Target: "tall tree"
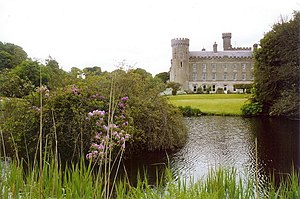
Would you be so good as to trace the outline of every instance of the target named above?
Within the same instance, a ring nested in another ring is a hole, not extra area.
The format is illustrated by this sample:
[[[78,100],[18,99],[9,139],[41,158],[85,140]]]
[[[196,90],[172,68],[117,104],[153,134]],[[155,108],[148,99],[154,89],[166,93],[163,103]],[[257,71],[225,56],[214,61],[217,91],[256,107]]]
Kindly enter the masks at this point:
[[[268,32],[260,42],[261,48],[258,49],[255,54],[255,99],[259,102],[263,104],[263,111],[267,114],[276,116],[299,117],[299,74],[300,70],[299,61],[299,51],[300,41],[299,37],[300,25],[300,12],[295,12],[293,17],[291,20],[287,21],[283,19],[279,22],[275,24],[270,32]]]
[[[27,54],[21,47],[14,44],[8,43],[4,43],[0,42],[0,69],[5,68],[11,68],[21,64],[21,62],[26,60],[27,58]],[[2,64],[3,62],[7,64]],[[9,64],[6,63],[10,62],[9,63]],[[7,55],[9,54],[10,56]]]
[[[170,76],[169,72],[162,72],[157,74],[156,73],[155,78],[159,78],[160,79],[165,83],[169,80],[169,76]]]

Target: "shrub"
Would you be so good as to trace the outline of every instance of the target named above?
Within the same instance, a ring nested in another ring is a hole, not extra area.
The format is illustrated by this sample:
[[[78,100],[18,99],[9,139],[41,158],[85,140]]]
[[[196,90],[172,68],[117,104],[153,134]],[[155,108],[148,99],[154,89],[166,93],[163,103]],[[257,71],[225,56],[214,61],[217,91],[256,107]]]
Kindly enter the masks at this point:
[[[251,117],[259,115],[261,112],[262,114],[262,109],[263,105],[258,102],[250,102],[252,103],[247,103],[243,105],[241,109],[242,113],[242,116],[247,117]]]
[[[222,88],[217,88],[216,93],[219,94],[224,94],[224,89]]]
[[[197,89],[197,93],[199,94],[203,94],[203,90],[201,86],[200,85]]]
[[[134,153],[140,153],[144,150],[168,150],[180,147],[184,145],[186,138],[186,128],[182,116],[176,107],[168,104],[167,100],[159,95],[162,83],[151,76],[144,75],[133,71],[119,71],[105,74],[101,76],[89,77],[84,81],[78,82],[78,85],[71,85],[64,89],[59,89],[43,94],[43,104],[42,108],[43,120],[43,143],[54,150],[55,145],[57,144],[59,155],[62,161],[77,161],[80,156],[87,153],[90,147],[91,140],[95,135],[96,124],[86,119],[88,113],[97,110],[102,110],[107,112],[109,109],[109,102],[117,103],[121,96],[129,96],[128,109],[128,117],[133,128],[132,132],[132,137],[126,146],[126,156],[130,156]],[[39,117],[41,112],[40,108],[39,99],[40,93],[36,91],[25,99],[20,100],[14,99],[3,102],[3,107],[4,121],[0,124],[4,134],[7,148],[14,148],[19,151],[19,155],[29,161],[34,157],[39,135]],[[110,97],[110,90],[112,86],[114,89],[114,95]],[[9,150],[12,157],[15,154],[13,150]]]
[[[180,109],[183,115],[183,116],[187,117],[198,116],[203,114],[201,111],[201,110],[194,108],[193,108],[190,106],[179,106],[178,108]]]

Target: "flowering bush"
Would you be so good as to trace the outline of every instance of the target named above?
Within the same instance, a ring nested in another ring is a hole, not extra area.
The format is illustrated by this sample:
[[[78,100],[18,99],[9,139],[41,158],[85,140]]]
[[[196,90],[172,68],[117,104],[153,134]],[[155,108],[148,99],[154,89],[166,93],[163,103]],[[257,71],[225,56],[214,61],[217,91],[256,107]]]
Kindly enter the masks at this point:
[[[117,148],[122,149],[120,150],[125,150],[125,144],[127,140],[131,137],[127,130],[130,128],[126,112],[126,109],[128,97],[123,97],[117,105],[114,110],[109,112],[102,110],[95,110],[87,114],[87,119],[95,124],[95,135],[91,144],[90,151],[86,156],[87,159],[91,159],[96,162],[101,163],[106,159],[108,159],[108,152],[112,151]]]

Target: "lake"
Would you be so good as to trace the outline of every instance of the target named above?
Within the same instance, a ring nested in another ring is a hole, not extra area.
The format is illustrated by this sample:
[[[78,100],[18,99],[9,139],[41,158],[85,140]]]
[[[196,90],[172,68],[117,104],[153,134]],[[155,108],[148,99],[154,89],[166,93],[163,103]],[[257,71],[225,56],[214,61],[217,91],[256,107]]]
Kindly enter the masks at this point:
[[[256,169],[256,151],[255,139],[257,138],[257,151],[259,185],[262,187],[273,173],[276,177],[289,173],[293,164],[300,169],[300,144],[299,129],[300,125],[299,121],[288,120],[280,118],[252,118],[212,116],[201,116],[203,117],[185,118],[186,123],[189,129],[187,143],[182,149],[172,154],[168,154],[170,167],[174,175],[187,176],[192,176],[196,180],[206,175],[211,167],[235,167],[242,178],[249,175],[254,177]],[[129,172],[133,172],[136,167],[145,167],[149,173],[150,181],[154,180],[157,168],[163,169],[167,161],[164,157],[165,153],[152,153],[145,156],[139,160],[134,160],[130,165]]]

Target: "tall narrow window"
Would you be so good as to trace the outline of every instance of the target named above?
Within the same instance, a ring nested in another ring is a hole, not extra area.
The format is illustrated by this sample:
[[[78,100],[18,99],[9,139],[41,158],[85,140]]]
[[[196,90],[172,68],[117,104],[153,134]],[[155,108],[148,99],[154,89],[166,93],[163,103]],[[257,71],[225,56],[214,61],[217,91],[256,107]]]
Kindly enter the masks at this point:
[[[245,70],[246,68],[246,64],[244,64],[246,63],[242,64],[242,69]]]
[[[212,73],[212,80],[216,80],[216,73]]]
[[[197,70],[197,65],[195,64],[193,64],[193,72],[196,72]]]
[[[215,92],[216,90],[216,85],[212,85],[212,91]]]
[[[246,80],[246,73],[242,73],[242,80]]]
[[[182,68],[183,65],[183,62],[181,60],[180,64]]]
[[[233,74],[233,80],[237,80],[237,73],[235,71]]]
[[[206,75],[208,74],[204,73],[203,74],[203,80],[206,80]]]
[[[196,81],[197,79],[197,73],[193,73],[192,75],[193,81]]]
[[[216,70],[216,64],[214,62],[212,65],[212,70]]]
[[[237,64],[234,64],[233,67],[234,70],[238,69],[237,68]]]
[[[227,74],[228,73],[224,72],[224,80],[227,80]]]
[[[203,70],[206,70],[206,64],[203,64]]]

